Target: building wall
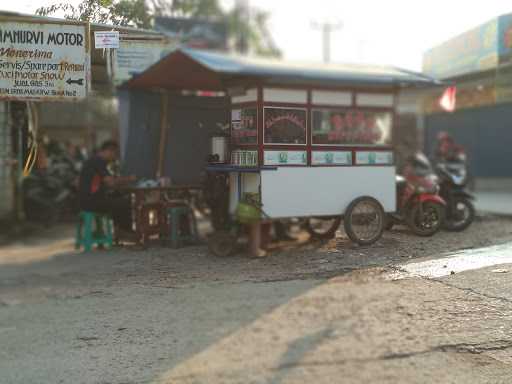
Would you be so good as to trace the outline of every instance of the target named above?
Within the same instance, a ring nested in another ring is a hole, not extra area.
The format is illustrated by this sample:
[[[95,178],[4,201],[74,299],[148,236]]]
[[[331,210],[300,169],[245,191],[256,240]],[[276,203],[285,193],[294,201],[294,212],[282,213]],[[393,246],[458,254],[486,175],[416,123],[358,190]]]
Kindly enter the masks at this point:
[[[84,145],[89,149],[93,149],[100,145],[104,140],[113,138],[117,139],[116,134],[118,130],[118,124],[119,116],[116,97],[114,95],[95,93],[85,100],[80,102],[67,103],[45,102],[38,104],[39,116],[39,137],[47,136],[49,139],[61,142],[69,141],[80,145]]]
[[[426,116],[425,144],[427,152],[432,155],[435,151],[437,132],[444,131],[449,133],[455,138],[456,142],[464,146],[467,152],[471,174],[477,178],[512,178],[512,169],[510,165],[512,142],[512,131],[511,127],[512,117],[512,104],[502,104],[493,106],[460,110],[453,113],[439,113]]]
[[[122,125],[120,129],[122,161],[122,171],[126,174],[133,174],[140,178],[154,178],[158,156],[160,133],[160,113],[161,105],[160,94],[148,92],[124,92],[124,95],[120,99],[120,109],[123,114],[127,114],[130,118],[121,120]]]
[[[12,155],[12,151],[11,134],[8,119],[8,106],[7,102],[0,102],[0,219],[4,218],[12,213],[14,204],[12,178],[12,167],[10,166],[10,162]]]

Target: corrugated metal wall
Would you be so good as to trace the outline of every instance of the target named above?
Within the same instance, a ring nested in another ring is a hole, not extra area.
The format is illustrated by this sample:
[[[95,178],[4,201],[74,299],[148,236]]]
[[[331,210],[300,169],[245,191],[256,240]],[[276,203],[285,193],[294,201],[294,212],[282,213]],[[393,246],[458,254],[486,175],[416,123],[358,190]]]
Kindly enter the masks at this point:
[[[141,178],[153,178],[155,175],[155,169],[158,157],[158,152],[160,136],[160,95],[156,93],[140,92],[131,92],[120,97],[120,114],[128,114],[129,119],[121,119],[120,123],[124,125],[120,129],[122,157],[123,159],[122,169],[124,174],[134,174]]]
[[[11,134],[8,119],[8,106],[7,102],[0,102],[0,218],[3,218],[13,212],[13,207],[14,203],[13,201],[12,168],[9,164],[12,154]]]
[[[510,164],[512,156],[512,104],[503,104],[495,106],[461,110],[451,114],[445,113],[426,116],[425,145],[428,153],[433,154],[436,148],[436,137],[438,132],[445,131],[451,134],[457,142],[464,146],[468,154],[471,174],[475,177],[482,178],[512,178],[512,168]]]
[[[169,99],[169,118],[170,124],[167,139],[167,147],[164,165],[164,174],[171,177],[174,183],[181,184],[196,184],[200,182],[200,176],[204,171],[207,156],[211,153],[210,137],[216,130],[218,125],[226,125],[229,121],[229,105],[227,99],[221,98],[197,97],[184,97],[174,96]]]
[[[182,96],[170,95],[169,100],[168,112],[169,120],[163,171],[163,175],[170,177],[174,184],[195,184],[200,182],[200,177],[206,163],[206,158],[210,151],[210,136],[217,128],[218,124],[224,125],[229,123],[229,104],[227,98]],[[123,157],[123,174],[134,174],[139,177],[154,178],[157,166],[160,140],[161,95],[157,93],[139,92],[124,92],[120,96],[120,114],[129,114],[129,119],[120,119],[121,128],[120,132]]]

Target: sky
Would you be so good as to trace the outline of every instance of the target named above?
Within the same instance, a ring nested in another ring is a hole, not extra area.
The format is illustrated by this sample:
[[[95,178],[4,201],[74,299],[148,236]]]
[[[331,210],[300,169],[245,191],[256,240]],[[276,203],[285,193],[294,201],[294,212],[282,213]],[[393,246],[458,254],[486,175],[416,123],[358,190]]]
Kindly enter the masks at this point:
[[[502,14],[512,13],[512,2],[504,0],[466,1],[429,0],[429,2],[408,0],[359,0],[355,1],[327,0],[304,1],[300,0],[250,0],[250,6],[269,12],[270,16],[270,30],[278,47],[283,51],[285,59],[300,61],[322,62],[322,41],[321,32],[312,26],[317,23],[327,22],[342,26],[332,34],[331,53],[331,61],[336,62],[366,63],[395,66],[413,70],[421,70],[422,56],[425,51],[459,34]],[[58,0],[0,0],[0,9],[31,13],[39,6],[58,2]],[[225,7],[233,6],[235,0],[220,0]]]

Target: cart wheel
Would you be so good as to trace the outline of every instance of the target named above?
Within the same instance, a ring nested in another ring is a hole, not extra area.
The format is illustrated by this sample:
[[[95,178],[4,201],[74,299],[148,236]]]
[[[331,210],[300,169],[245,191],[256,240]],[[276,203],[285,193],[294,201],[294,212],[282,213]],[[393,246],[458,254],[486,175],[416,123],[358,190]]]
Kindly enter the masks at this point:
[[[209,237],[208,242],[208,248],[211,253],[218,257],[228,257],[234,253],[237,242],[237,236],[228,231],[215,232],[215,233]]]
[[[341,216],[337,216],[335,217],[313,217],[308,219],[305,224],[306,231],[314,238],[321,239],[330,239],[334,237],[340,225],[341,221]]]
[[[376,199],[366,196],[358,198],[351,203],[345,211],[344,220],[344,228],[349,238],[354,242],[360,245],[369,245],[374,243],[379,240],[382,235],[385,226],[386,220],[385,214],[381,204]]]

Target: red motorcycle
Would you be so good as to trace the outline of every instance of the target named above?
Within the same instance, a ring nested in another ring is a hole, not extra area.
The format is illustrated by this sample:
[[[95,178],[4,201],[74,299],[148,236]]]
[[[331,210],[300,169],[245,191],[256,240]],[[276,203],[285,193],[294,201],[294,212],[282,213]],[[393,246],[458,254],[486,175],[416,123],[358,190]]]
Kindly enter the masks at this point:
[[[387,229],[391,229],[395,224],[402,223],[407,224],[414,233],[420,236],[431,236],[441,229],[444,220],[446,203],[443,198],[439,195],[439,186],[437,177],[425,155],[421,153],[418,153],[408,160],[403,172],[403,176],[397,176],[397,200],[398,210],[396,213],[388,215]]]

